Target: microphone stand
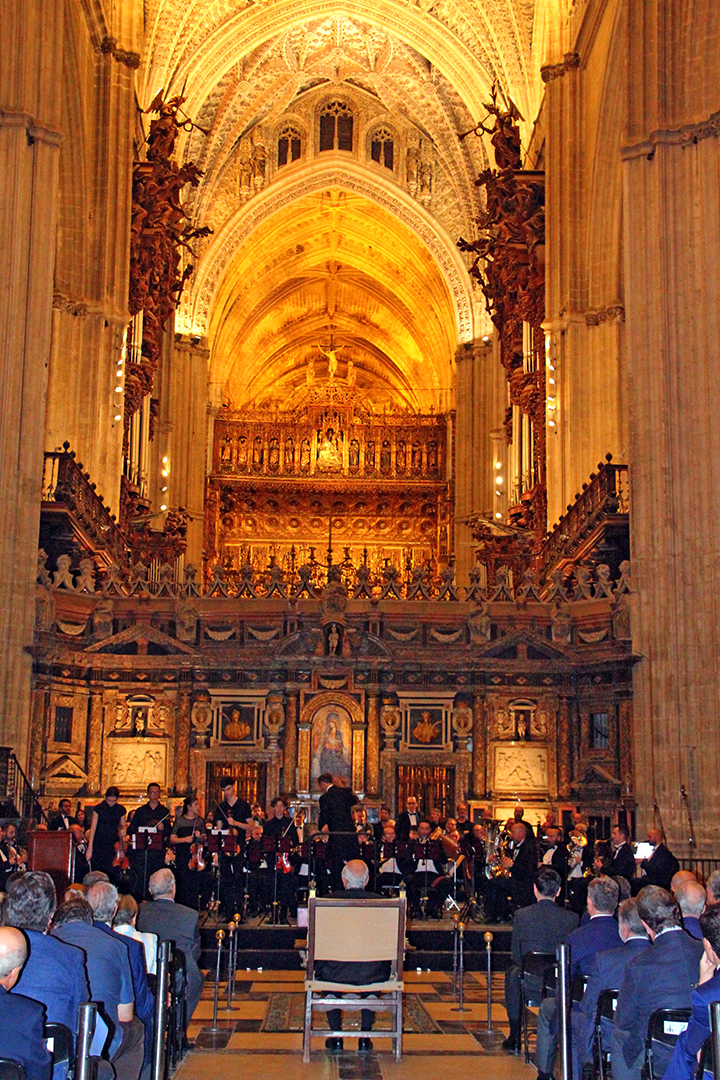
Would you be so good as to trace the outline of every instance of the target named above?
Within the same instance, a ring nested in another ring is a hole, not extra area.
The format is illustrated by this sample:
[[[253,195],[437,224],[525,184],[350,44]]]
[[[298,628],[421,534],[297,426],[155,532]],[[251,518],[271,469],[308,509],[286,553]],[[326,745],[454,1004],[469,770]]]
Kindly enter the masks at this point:
[[[696,847],[696,841],[693,820],[688,798],[684,785],[681,785],[681,795],[685,809],[688,821],[688,830],[689,832],[688,843],[690,850],[690,859],[692,857]]]

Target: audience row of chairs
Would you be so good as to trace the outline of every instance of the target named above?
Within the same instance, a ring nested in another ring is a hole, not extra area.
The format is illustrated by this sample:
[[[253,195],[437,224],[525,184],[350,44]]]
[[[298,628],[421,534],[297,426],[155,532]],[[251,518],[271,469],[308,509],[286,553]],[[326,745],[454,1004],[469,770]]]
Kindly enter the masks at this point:
[[[557,962],[553,953],[532,951],[523,956],[521,968],[522,1016],[522,1039],[526,1065],[530,1062],[528,1013],[534,1008],[538,1008],[549,992],[554,992],[557,978]],[[657,1009],[650,1018],[646,1038],[643,1080],[661,1080],[654,1067],[654,1061],[659,1044],[671,1050],[682,1030],[686,1027],[691,1015],[691,1009]],[[598,1001],[595,1024],[595,1059],[599,1080],[610,1080],[610,1041],[606,1033],[607,1025],[614,1023],[619,989],[606,989],[601,993]],[[582,1000],[588,980],[587,974],[574,977],[571,986],[571,1000],[578,1003]],[[707,1039],[697,1074],[698,1080],[703,1080],[703,1072],[710,1069],[711,1040]],[[536,989],[539,982],[542,988],[539,996]]]
[[[151,1080],[166,1080],[183,1056],[187,1023],[187,969],[184,953],[170,941],[163,941],[158,944],[157,971],[155,990],[155,1012]],[[45,1042],[52,1056],[53,1078],[62,1077],[66,1080],[97,1080],[102,1059],[88,1055],[87,1050],[94,1030],[97,1008],[92,1002],[91,1006],[89,1039],[83,1039],[84,1007],[81,1007],[78,1031],[74,1035],[66,1025],[58,1023],[46,1023],[44,1027]],[[0,1058],[0,1080],[27,1080],[23,1064],[7,1058]]]

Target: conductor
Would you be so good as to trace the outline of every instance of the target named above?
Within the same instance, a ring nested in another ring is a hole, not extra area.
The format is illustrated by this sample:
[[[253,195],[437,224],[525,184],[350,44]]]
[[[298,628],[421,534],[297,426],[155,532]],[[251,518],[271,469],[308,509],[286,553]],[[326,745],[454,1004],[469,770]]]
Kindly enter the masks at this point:
[[[332,890],[339,890],[343,888],[341,874],[343,866],[347,861],[360,857],[356,831],[352,816],[352,807],[358,802],[355,794],[348,788],[341,787],[335,783],[332,775],[326,772],[318,775],[318,784],[322,793],[319,799],[319,827],[321,832],[329,833],[328,857],[330,862],[331,886]]]

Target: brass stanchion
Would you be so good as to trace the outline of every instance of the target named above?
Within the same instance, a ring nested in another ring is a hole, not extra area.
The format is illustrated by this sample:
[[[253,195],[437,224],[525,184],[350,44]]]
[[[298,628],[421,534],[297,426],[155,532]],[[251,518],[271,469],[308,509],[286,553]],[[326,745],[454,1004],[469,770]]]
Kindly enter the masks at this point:
[[[209,1030],[216,1032],[220,1030],[217,1023],[218,1004],[222,946],[223,941],[226,935],[224,930],[218,929],[216,933],[217,948],[216,971],[214,993],[213,1020],[212,1026]]]
[[[502,1041],[504,1037],[502,1031],[492,1028],[492,952],[491,948],[494,936],[491,932],[487,931],[484,935],[486,959],[487,1003],[487,1019],[486,1028],[477,1033],[478,1039],[486,1050],[495,1049]]]
[[[455,914],[453,917],[453,968],[452,991],[454,997],[457,991],[458,957],[458,939],[459,935],[458,931],[459,915]]]
[[[451,1011],[457,1011],[461,1012],[472,1011],[464,1006],[464,934],[465,926],[463,922],[458,922],[459,947],[458,950],[458,970],[459,992],[459,1000],[458,1005],[451,1008]]]

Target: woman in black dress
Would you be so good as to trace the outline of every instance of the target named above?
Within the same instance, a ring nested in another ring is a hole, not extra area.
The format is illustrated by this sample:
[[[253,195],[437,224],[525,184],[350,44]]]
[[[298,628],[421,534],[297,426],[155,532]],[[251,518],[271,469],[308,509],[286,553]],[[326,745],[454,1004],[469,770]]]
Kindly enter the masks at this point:
[[[106,790],[105,799],[93,809],[86,858],[93,871],[102,871],[110,877],[113,869],[113,862],[117,854],[116,844],[120,841],[122,849],[122,837],[125,827],[126,808],[118,803],[119,789],[113,786]]]
[[[171,837],[174,853],[174,870],[176,881],[176,902],[197,909],[204,901],[208,892],[208,875],[205,871],[195,868],[190,869],[190,862],[193,852],[192,844],[197,843],[201,845],[199,849],[202,857],[202,847],[205,837],[205,827],[199,801],[196,796],[189,796],[184,800],[181,813],[173,825]]]

